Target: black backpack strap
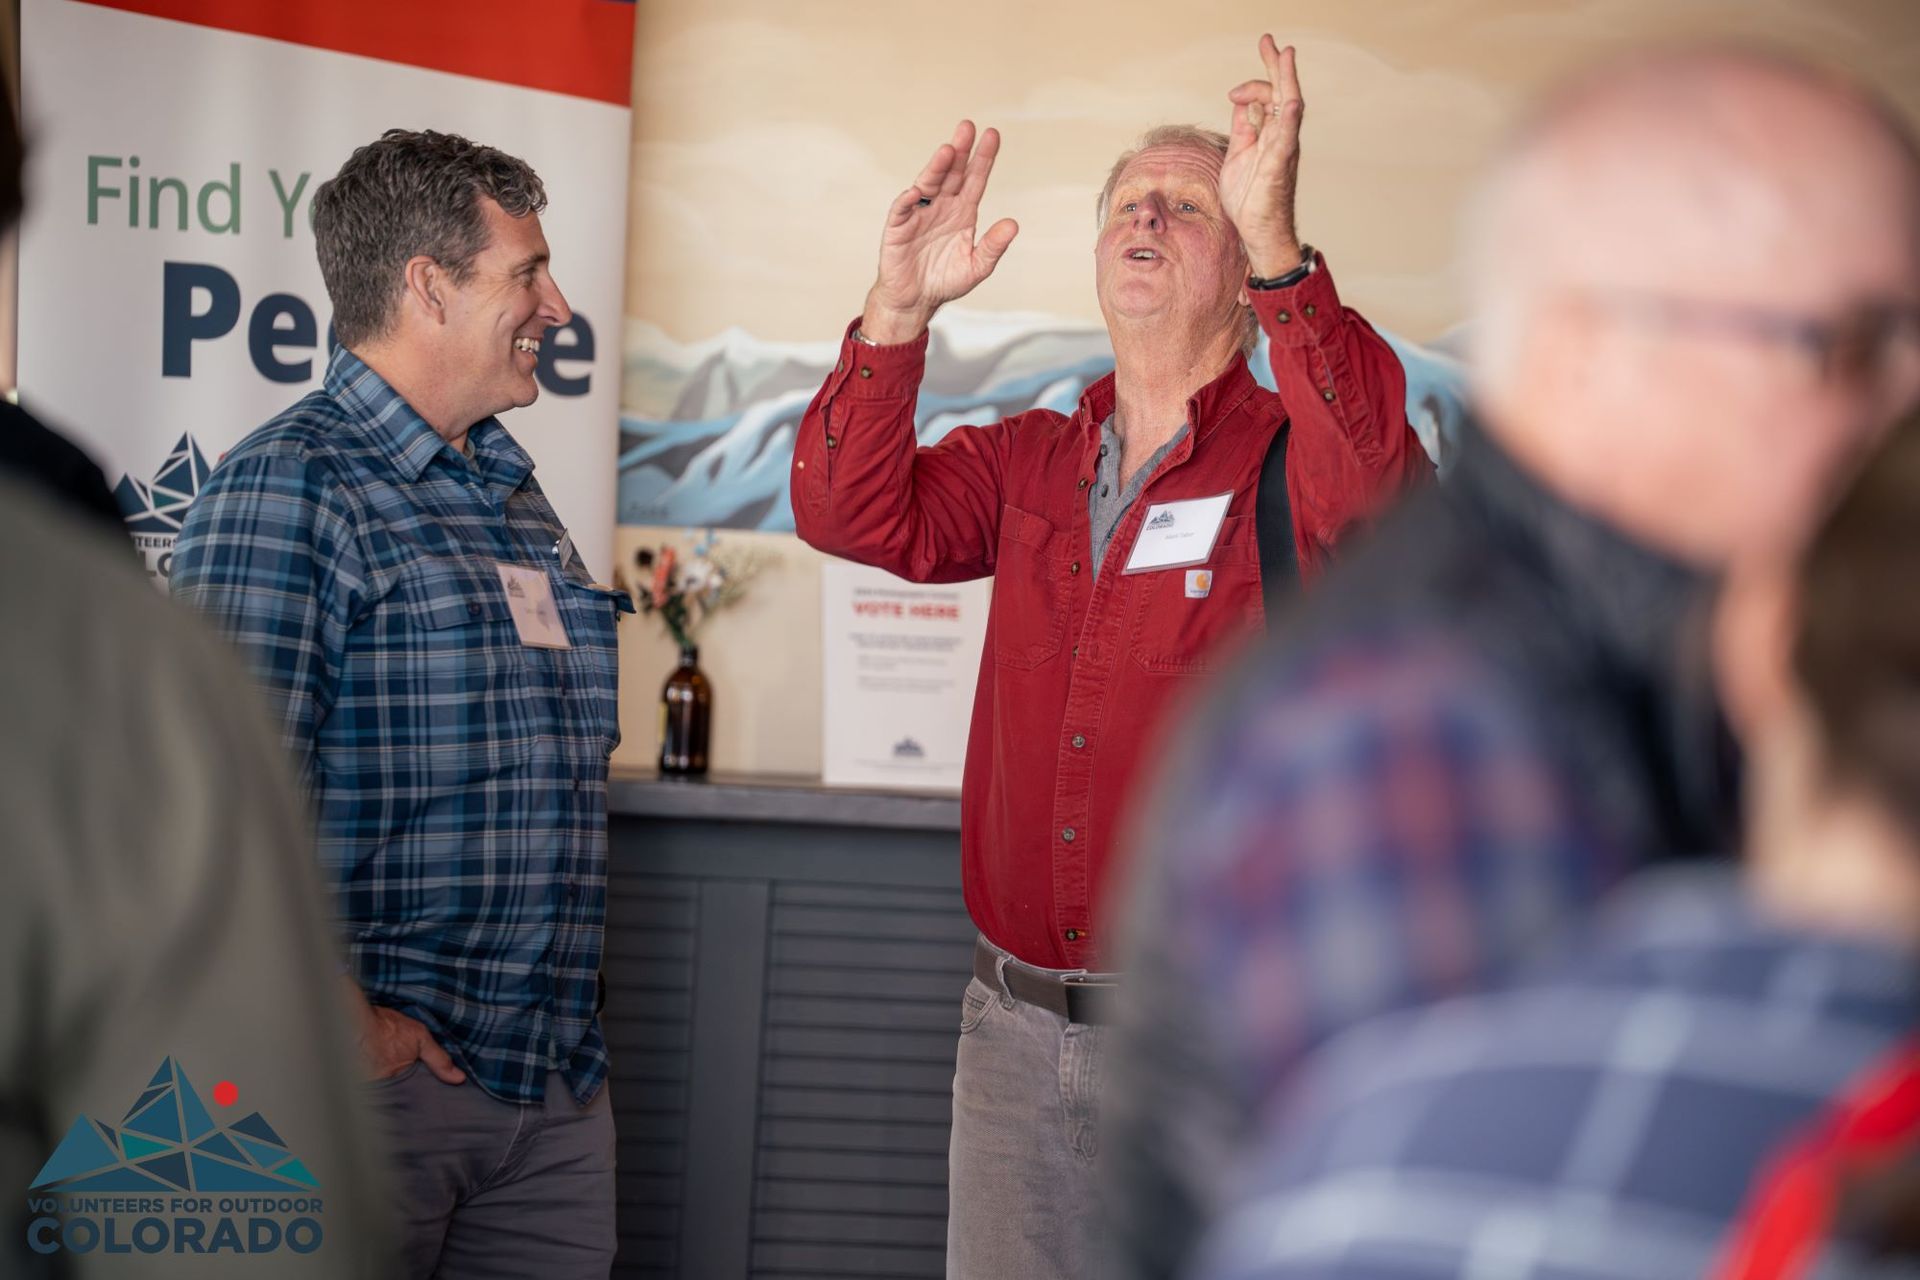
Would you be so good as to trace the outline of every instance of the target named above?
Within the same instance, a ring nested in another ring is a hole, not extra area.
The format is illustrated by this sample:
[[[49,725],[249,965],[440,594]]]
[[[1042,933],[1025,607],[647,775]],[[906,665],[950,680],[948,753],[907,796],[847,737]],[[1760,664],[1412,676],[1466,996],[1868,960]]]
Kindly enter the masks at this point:
[[[1260,473],[1256,495],[1256,531],[1264,607],[1269,624],[1273,624],[1282,608],[1291,600],[1300,578],[1293,521],[1286,479],[1286,458],[1291,421],[1283,421],[1269,445]]]

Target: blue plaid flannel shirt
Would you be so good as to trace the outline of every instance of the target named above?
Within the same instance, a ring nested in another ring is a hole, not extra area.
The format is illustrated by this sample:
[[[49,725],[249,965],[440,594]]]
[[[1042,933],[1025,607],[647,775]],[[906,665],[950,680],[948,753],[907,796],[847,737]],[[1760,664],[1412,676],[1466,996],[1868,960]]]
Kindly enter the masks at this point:
[[[318,389],[240,443],[216,468],[191,508],[174,551],[171,587],[235,640],[268,693],[318,816],[319,845],[357,977],[370,999],[419,1019],[489,1094],[524,1103],[543,1099],[547,1071],[558,1069],[583,1104],[602,1085],[609,1063],[597,1016],[605,907],[607,759],[618,739],[616,620],[632,601],[591,581],[577,554],[557,555],[565,530],[534,478],[531,458],[492,417],[470,430],[471,460],[441,439],[380,376],[342,347]],[[517,637],[496,561],[544,570],[573,647],[563,650],[525,647]]]
[[[1827,1102],[1910,1033],[1920,1015],[1920,956],[1886,945],[1792,930],[1759,914],[1742,895],[1733,872],[1665,871],[1646,873],[1601,921],[1595,944],[1549,973],[1497,993],[1387,1016],[1340,1035],[1309,1062],[1262,1155],[1238,1187],[1238,1206],[1216,1227],[1193,1280],[1405,1280],[1494,1276],[1523,1280],[1637,1280],[1705,1275],[1767,1159],[1821,1113]]]

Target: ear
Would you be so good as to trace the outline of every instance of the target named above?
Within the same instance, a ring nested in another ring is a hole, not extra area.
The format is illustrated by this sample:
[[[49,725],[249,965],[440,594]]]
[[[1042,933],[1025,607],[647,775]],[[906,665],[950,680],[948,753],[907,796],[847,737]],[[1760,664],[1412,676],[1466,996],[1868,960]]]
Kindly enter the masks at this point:
[[[448,282],[446,272],[432,257],[417,255],[407,261],[403,268],[404,305],[420,314],[434,324],[444,324],[446,320],[446,294]]]

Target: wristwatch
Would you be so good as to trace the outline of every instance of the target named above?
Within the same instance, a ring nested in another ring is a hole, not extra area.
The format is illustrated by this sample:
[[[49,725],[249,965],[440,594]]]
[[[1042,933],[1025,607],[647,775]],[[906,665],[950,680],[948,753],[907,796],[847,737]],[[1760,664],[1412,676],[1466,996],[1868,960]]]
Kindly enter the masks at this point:
[[[1302,244],[1302,260],[1299,266],[1279,276],[1267,278],[1250,276],[1247,283],[1250,289],[1265,291],[1292,287],[1302,282],[1318,268],[1318,253],[1310,245]]]

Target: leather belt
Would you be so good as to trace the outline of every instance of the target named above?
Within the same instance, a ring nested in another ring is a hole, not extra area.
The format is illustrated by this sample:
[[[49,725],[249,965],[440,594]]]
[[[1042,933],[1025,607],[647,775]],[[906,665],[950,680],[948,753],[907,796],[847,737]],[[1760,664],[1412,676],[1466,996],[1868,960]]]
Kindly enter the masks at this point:
[[[1040,970],[1009,957],[1001,964],[1004,953],[982,938],[977,939],[974,957],[974,976],[991,989],[1053,1013],[1074,1024],[1101,1025],[1112,1023],[1118,985],[1109,975],[1062,975]]]

